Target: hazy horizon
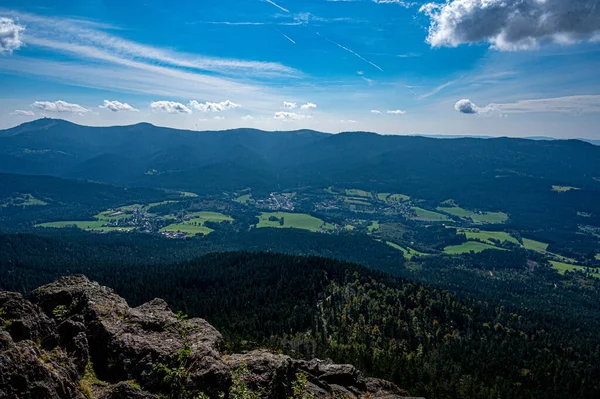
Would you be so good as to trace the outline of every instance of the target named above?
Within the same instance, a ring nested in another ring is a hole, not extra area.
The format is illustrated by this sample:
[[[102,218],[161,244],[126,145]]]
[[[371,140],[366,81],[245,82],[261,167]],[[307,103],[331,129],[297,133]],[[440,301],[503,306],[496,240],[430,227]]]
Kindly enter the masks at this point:
[[[0,129],[48,115],[87,125],[123,125],[145,122],[168,127],[198,130],[218,130],[245,127],[267,130],[311,129],[330,133],[359,130],[388,134],[579,138],[600,139],[600,80],[596,77],[600,66],[600,11],[592,1],[512,1],[483,3],[479,0],[428,1],[376,0],[271,1],[267,0],[223,1],[213,4],[181,3],[181,8],[165,7],[161,2],[129,3],[115,7],[103,2],[21,2],[6,0],[0,10]]]

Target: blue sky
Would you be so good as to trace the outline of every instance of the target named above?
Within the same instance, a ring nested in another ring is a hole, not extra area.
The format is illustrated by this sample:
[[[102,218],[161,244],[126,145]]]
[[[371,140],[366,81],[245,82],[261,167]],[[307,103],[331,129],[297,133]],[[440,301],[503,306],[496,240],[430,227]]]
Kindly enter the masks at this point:
[[[600,137],[600,13],[594,0],[450,0],[446,2],[385,0],[308,0],[130,1],[4,0],[0,8],[0,129],[45,116],[61,118],[88,125],[130,124],[145,121],[159,125],[199,130],[253,127],[268,130],[313,129],[330,132],[365,130],[388,134],[450,134],[507,136]]]

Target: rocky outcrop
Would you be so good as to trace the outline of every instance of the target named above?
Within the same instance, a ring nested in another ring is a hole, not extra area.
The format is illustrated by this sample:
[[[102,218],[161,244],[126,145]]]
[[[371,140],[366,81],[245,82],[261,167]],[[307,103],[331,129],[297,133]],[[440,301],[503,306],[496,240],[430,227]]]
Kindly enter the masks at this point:
[[[316,359],[309,361],[297,361],[286,355],[276,354],[263,350],[259,350],[241,354],[237,354],[227,357],[226,361],[233,370],[240,369],[246,370],[241,376],[248,386],[255,391],[260,392],[262,397],[272,399],[290,397],[293,387],[299,373],[303,373],[307,379],[306,391],[318,398],[326,398],[337,397],[350,398],[397,399],[406,398],[408,394],[390,382],[372,378],[366,378],[361,372],[351,365],[342,365]]]
[[[255,351],[223,357],[222,353],[223,339],[220,333],[202,318],[190,319],[174,314],[164,300],[156,299],[135,308],[130,308],[125,300],[111,290],[81,276],[70,276],[35,290],[28,301],[16,293],[0,292],[0,398],[36,399],[43,398],[156,399],[160,392],[183,398],[190,392],[202,392],[210,397],[218,397],[220,393],[228,393],[234,377],[264,398],[292,398],[294,385],[300,374],[306,379],[304,388],[316,398],[344,397],[351,398],[402,398],[405,393],[389,382],[366,377],[354,367],[320,360],[302,361],[266,351]]]
[[[156,299],[137,308],[130,308],[124,299],[115,294],[113,290],[90,281],[82,275],[63,278],[52,284],[39,288],[33,292],[33,301],[48,313],[56,313],[57,308],[64,310],[67,321],[83,317],[89,349],[97,376],[102,380],[112,382],[136,380],[145,388],[156,390],[161,388],[162,376],[153,368],[157,363],[175,368],[179,366],[179,351],[189,343],[191,351],[187,357],[186,362],[193,365],[188,380],[191,390],[201,390],[215,396],[219,392],[227,391],[231,380],[229,369],[221,359],[222,335],[203,319],[180,320],[162,299]]]
[[[0,398],[18,398],[29,399],[38,398],[61,399],[85,398],[78,385],[79,375],[76,368],[62,347],[58,346],[58,337],[56,323],[45,315],[39,307],[24,299],[20,294],[0,292]]]

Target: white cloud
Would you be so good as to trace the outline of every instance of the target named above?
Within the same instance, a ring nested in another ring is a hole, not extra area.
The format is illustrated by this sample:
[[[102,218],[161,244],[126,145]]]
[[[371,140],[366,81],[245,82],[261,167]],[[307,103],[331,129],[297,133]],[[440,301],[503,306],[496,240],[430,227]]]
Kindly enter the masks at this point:
[[[477,114],[479,111],[479,107],[472,102],[468,99],[462,99],[457,102],[456,103],[454,107],[456,111],[465,114]]]
[[[283,108],[286,109],[296,109],[297,107],[297,103],[293,102],[285,101],[283,103]]]
[[[60,100],[52,102],[44,101],[38,101],[34,102],[31,106],[48,112],[67,113],[82,114],[89,112],[88,109],[77,104],[70,103]]]
[[[317,105],[313,103],[309,102],[308,102],[300,107],[302,108],[300,109],[305,110],[309,110],[316,109],[317,107]]]
[[[191,110],[181,103],[169,101],[157,101],[150,104],[150,108],[154,111],[159,111],[168,113],[173,114],[182,113],[187,114],[191,114],[192,112]]]
[[[583,114],[600,113],[600,95],[580,95],[576,96],[568,96],[562,97],[522,100],[510,103],[497,104],[493,103],[483,107],[478,106],[466,98],[455,103],[455,111],[465,114],[475,114],[479,115],[488,114],[498,114],[500,115],[526,113],[554,113],[578,115]]]
[[[584,41],[593,41],[600,31],[600,9],[596,1],[586,0],[447,0],[444,4],[432,3],[424,4],[419,10],[431,18],[427,42],[434,47],[456,47],[462,44],[484,42],[489,43],[492,48],[503,51],[514,51],[535,49],[545,42],[564,44],[571,44]]]
[[[254,117],[250,115],[247,115],[240,118],[245,121],[250,121],[254,120]]]
[[[15,111],[11,113],[11,115],[18,116],[33,116],[36,114],[32,111],[26,110],[15,110]]]
[[[241,107],[241,105],[235,103],[229,100],[217,103],[210,102],[200,103],[196,100],[192,100],[189,104],[191,108],[203,112],[221,112]]]
[[[25,28],[15,23],[13,19],[8,18],[0,17],[0,54],[5,52],[8,53],[12,53],[12,51],[17,50],[23,45],[23,43],[20,38],[20,34],[25,30]]]
[[[569,96],[553,98],[548,98],[527,100],[523,100],[512,103],[498,104],[491,104],[497,108],[503,113],[538,113],[543,112],[552,113],[575,114],[579,114],[600,113],[600,95],[579,95],[577,96]]]
[[[290,112],[276,112],[274,118],[274,119],[284,121],[290,121],[308,119],[312,118],[312,116],[308,115],[298,114]]]
[[[340,120],[340,123],[345,123],[352,124],[356,123],[356,120]]]
[[[374,110],[376,109],[369,111],[374,114],[382,114],[382,112],[378,110]]]
[[[400,110],[391,110],[387,111],[387,114],[397,115],[401,116],[406,114],[406,111]]]
[[[375,3],[380,4],[396,4],[405,8],[409,8],[417,4],[418,3],[413,2],[409,2],[401,0],[371,0]]]
[[[227,118],[220,116],[216,116],[212,119],[217,120],[221,121],[219,120],[224,120]]]
[[[32,111],[26,110],[16,110],[12,112],[11,111],[11,115],[16,116],[33,116],[36,114]]]
[[[115,112],[123,111],[138,112],[139,110],[133,107],[126,103],[122,103],[118,101],[114,101],[104,100],[104,105],[100,105],[99,107],[105,109]]]

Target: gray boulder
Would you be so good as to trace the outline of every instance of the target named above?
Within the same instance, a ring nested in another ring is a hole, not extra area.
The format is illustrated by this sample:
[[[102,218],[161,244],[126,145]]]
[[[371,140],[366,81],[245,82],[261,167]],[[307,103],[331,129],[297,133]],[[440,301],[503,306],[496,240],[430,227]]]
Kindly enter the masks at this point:
[[[185,362],[190,365],[189,390],[200,389],[212,396],[228,390],[231,379],[228,367],[222,362],[221,351],[223,340],[221,334],[203,319],[182,320],[175,315],[163,300],[157,299],[133,309],[129,307],[124,299],[115,294],[113,290],[90,281],[84,276],[64,277],[55,283],[36,289],[33,294],[34,301],[49,314],[53,314],[58,306],[66,310],[66,316],[74,314],[82,315],[86,330],[90,356],[94,361],[95,370],[99,378],[113,383],[126,380],[135,380],[148,389],[160,389],[162,384],[162,375],[154,369],[156,364],[164,364],[170,367],[178,367],[180,350],[188,344],[191,350]]]

